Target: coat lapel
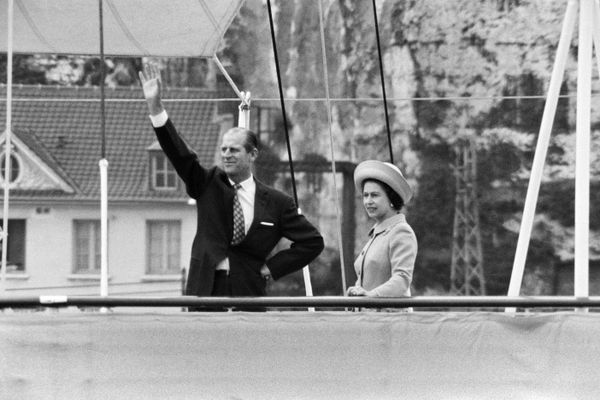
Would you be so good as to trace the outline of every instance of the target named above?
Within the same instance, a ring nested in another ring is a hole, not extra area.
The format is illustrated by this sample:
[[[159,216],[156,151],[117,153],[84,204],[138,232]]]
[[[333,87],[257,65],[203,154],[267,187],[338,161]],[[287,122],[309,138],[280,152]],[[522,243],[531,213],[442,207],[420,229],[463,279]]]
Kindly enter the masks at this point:
[[[231,185],[229,180],[225,177],[224,185],[227,187],[224,191],[224,204],[226,215],[227,227],[227,231],[230,238],[233,236],[233,201],[235,194],[235,189]]]
[[[264,219],[264,211],[266,208],[268,200],[268,192],[264,184],[255,179],[256,189],[255,193],[254,210],[254,214],[253,221],[249,230],[249,231],[254,230],[257,225]]]

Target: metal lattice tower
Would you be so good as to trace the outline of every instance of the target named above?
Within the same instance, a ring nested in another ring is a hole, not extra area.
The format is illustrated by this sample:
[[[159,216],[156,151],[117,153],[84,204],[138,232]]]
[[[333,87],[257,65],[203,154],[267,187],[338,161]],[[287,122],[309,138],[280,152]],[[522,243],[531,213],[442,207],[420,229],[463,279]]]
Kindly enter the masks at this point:
[[[453,168],[456,185],[455,209],[453,231],[451,276],[451,292],[455,295],[485,295],[485,283],[483,271],[483,263],[477,194],[476,192],[477,162],[475,141],[471,139],[458,142],[455,148],[455,163]]]

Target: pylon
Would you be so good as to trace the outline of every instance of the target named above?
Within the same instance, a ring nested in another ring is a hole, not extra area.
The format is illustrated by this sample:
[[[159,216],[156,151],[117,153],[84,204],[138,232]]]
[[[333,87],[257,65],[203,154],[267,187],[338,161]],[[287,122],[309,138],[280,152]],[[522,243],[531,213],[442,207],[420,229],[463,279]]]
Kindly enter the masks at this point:
[[[483,261],[476,186],[477,168],[476,148],[474,139],[459,141],[455,148],[455,163],[453,167],[456,185],[455,208],[453,232],[451,276],[451,291],[453,295],[485,295],[485,283],[483,269]]]

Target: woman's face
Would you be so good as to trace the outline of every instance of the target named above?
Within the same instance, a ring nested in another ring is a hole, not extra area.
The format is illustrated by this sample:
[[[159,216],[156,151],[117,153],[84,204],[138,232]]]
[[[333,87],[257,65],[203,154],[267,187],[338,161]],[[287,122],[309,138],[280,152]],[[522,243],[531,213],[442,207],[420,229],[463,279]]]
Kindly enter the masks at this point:
[[[390,201],[383,187],[378,183],[371,181],[366,181],[363,186],[363,204],[369,217],[375,219],[378,223],[394,215],[396,212],[391,206]]]

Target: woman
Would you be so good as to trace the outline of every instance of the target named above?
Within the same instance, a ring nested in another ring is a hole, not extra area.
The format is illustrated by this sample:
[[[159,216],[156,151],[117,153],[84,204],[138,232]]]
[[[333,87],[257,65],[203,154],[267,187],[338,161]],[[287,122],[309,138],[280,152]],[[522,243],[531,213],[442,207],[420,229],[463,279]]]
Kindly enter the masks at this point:
[[[398,168],[392,164],[373,160],[368,160],[359,164],[354,173],[354,179],[356,187],[362,194],[363,204],[369,217],[374,220],[375,224],[369,233],[370,238],[355,261],[354,266],[358,278],[355,285],[349,288],[347,292],[350,296],[397,297],[411,296],[410,288],[417,251],[417,241],[414,233],[401,211],[403,207],[410,199],[412,195],[412,191],[408,183]]]

